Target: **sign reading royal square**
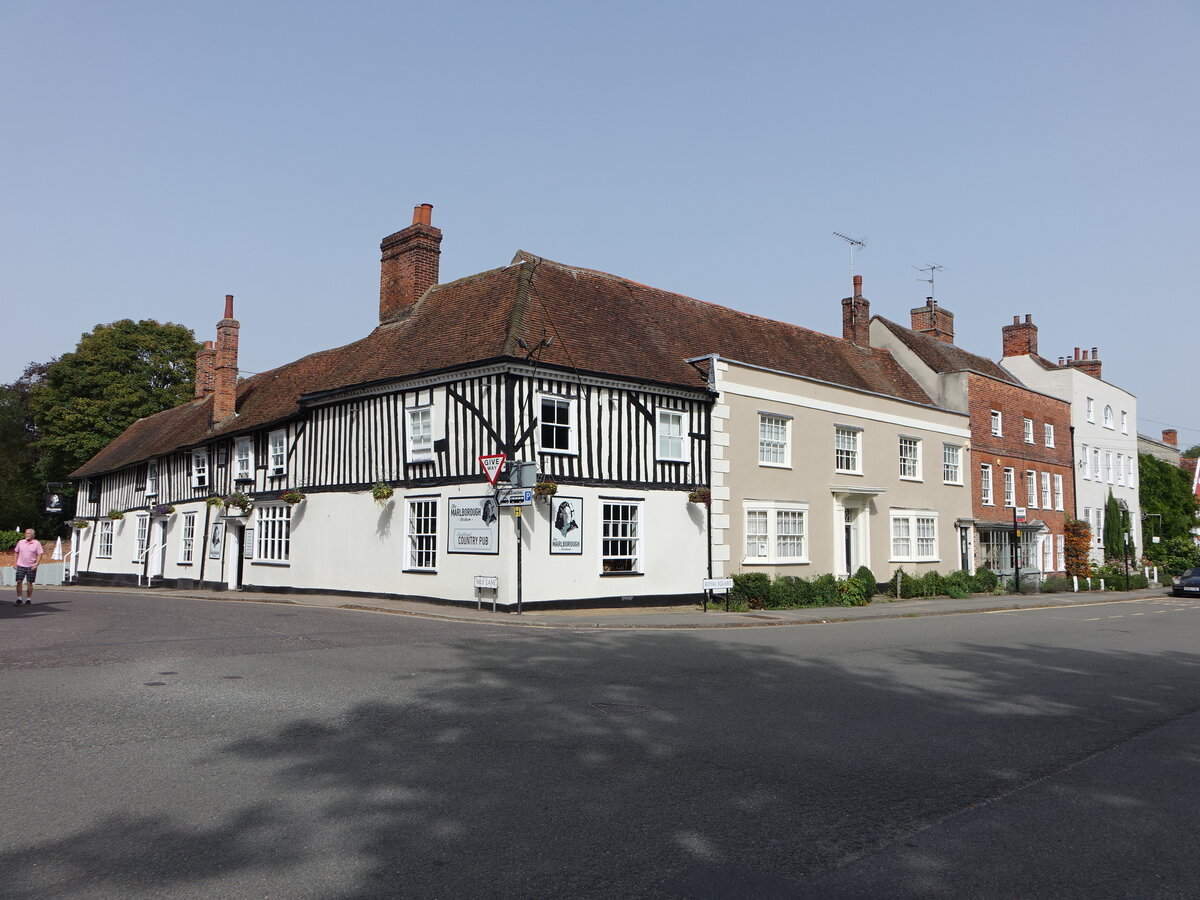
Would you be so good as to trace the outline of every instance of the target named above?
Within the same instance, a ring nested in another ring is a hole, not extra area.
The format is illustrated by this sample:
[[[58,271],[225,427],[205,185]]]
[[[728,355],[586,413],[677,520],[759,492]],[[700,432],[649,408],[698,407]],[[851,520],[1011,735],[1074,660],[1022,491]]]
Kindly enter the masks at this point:
[[[448,552],[467,554],[497,554],[499,550],[499,517],[496,502],[492,497],[472,497],[468,498],[452,498],[449,502]]]

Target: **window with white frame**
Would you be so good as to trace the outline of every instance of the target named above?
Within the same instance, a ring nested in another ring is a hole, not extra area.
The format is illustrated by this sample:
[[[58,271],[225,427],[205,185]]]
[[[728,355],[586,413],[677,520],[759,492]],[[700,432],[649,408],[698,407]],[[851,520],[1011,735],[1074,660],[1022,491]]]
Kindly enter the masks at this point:
[[[1125,479],[1125,471],[1124,458],[1123,454],[1119,453],[1116,456],[1116,474],[1117,484],[1124,487]]]
[[[268,471],[271,476],[281,476],[287,474],[286,431],[281,429],[270,433],[268,439]]]
[[[1045,509],[1051,509],[1053,501],[1051,487],[1051,475],[1048,471],[1040,473],[1042,500],[1041,506]]]
[[[1090,397],[1086,397],[1086,417],[1088,423],[1095,423],[1095,418],[1094,399]]]
[[[143,557],[146,552],[148,545],[150,518],[148,515],[141,515],[136,517],[136,546],[135,557],[132,562],[138,563],[142,562]]]
[[[759,465],[785,467],[790,466],[790,440],[791,418],[767,413],[759,413]]]
[[[745,504],[746,524],[746,546],[745,561],[749,563],[777,564],[782,563],[807,563],[807,504],[783,501],[756,501],[746,500]]]
[[[642,571],[641,502],[605,501],[601,503],[601,570],[606,573],[636,573]]]
[[[1121,432],[1128,435],[1128,415],[1126,411],[1122,410],[1120,414]]]
[[[1063,475],[1054,473],[1053,478],[1054,510],[1064,511],[1063,480]]]
[[[203,488],[209,486],[208,454],[206,449],[197,449],[192,452],[192,476],[191,483],[194,488]]]
[[[1050,423],[1044,423],[1044,445],[1051,448],[1055,447],[1055,432],[1054,425]]]
[[[1091,451],[1092,457],[1091,467],[1092,469],[1092,480],[1097,481],[1102,481],[1101,456],[1101,451],[1097,448],[1093,447]]]
[[[1028,418],[1023,418],[1023,439],[1026,444],[1034,444],[1034,423],[1032,419]]]
[[[947,484],[962,484],[962,446],[950,444],[943,444],[943,481]]]
[[[991,414],[991,434],[994,436],[1002,436],[1002,416],[1001,412],[992,409]]]
[[[145,493],[147,497],[153,497],[157,495],[158,489],[158,459],[150,459],[147,464],[147,471]]]
[[[1105,450],[1104,454],[1105,468],[1108,483],[1113,485],[1114,481],[1113,452]]]
[[[937,536],[937,516],[928,512],[911,510],[891,510],[892,561],[936,561],[938,557]]]
[[[1057,571],[1066,571],[1065,545],[1065,534],[1056,535],[1057,555]]]
[[[900,478],[910,480],[920,480],[921,466],[920,453],[921,443],[919,439],[901,436],[899,440],[899,450]]]
[[[980,469],[980,485],[981,503],[984,505],[994,505],[992,467],[990,464],[981,464]]]
[[[233,477],[235,481],[253,481],[254,464],[253,437],[242,437],[235,440],[234,454]]]
[[[255,505],[255,559],[260,562],[285,563],[290,560],[290,526],[292,507],[286,503],[273,505]]]
[[[571,397],[543,395],[539,398],[539,448],[541,452],[561,454],[574,454],[578,452],[576,399]]]
[[[1082,477],[1086,480],[1091,480],[1090,467],[1090,452],[1088,444],[1081,444]]]
[[[193,563],[196,513],[185,513],[181,518],[179,561],[180,565],[189,565]]]
[[[407,461],[412,462],[422,462],[431,460],[433,456],[433,408],[429,406],[409,408],[406,412],[407,422]]]
[[[682,411],[674,410],[658,409],[656,416],[656,436],[657,458],[664,461],[686,461],[685,450],[685,415]]]
[[[1033,508],[1038,508],[1038,492],[1037,477],[1035,471],[1029,470],[1026,474],[1027,502],[1027,506]]]
[[[1054,536],[1051,534],[1047,534],[1042,542],[1042,572],[1049,572],[1054,570]]]
[[[860,447],[861,429],[838,426],[835,429],[835,458],[836,470],[841,473],[861,474],[861,458]]]
[[[1015,507],[1015,470],[1011,467],[1004,467],[1003,472],[1004,505],[1008,507]]]
[[[1127,457],[1127,485],[1131,488],[1135,487],[1135,474],[1137,470],[1132,457]]]
[[[1102,423],[1103,427],[1111,430],[1115,428],[1114,417],[1112,406],[1106,405],[1103,411],[1103,418]]]
[[[406,527],[407,555],[407,568],[411,570],[435,571],[437,564],[437,544],[438,498],[414,498],[407,501]]]
[[[113,547],[113,537],[114,521],[110,519],[102,519],[99,523],[97,554],[98,558],[111,558]]]

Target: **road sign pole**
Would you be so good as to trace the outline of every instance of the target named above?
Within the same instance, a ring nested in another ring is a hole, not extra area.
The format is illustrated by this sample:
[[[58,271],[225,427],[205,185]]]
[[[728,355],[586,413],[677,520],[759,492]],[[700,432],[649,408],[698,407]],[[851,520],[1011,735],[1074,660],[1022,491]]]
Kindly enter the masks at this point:
[[[522,595],[523,591],[522,574],[522,555],[523,531],[521,511],[520,507],[517,507],[515,516],[517,544],[517,551],[516,555],[517,567],[517,613],[519,616],[522,612]]]

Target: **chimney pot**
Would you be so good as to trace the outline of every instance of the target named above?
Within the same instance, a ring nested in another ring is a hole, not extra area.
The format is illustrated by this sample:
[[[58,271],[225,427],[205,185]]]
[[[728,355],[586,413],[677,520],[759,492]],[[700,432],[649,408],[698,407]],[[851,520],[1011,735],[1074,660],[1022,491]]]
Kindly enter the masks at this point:
[[[1074,358],[1077,362],[1080,358],[1080,348],[1075,346],[1074,351]]]
[[[1025,319],[1025,323],[1027,324],[1031,324],[1032,317],[1031,314],[1026,314]]]
[[[1176,429],[1163,429],[1162,434],[1162,438],[1163,442],[1172,446],[1178,446],[1178,433]]]
[[[1020,324],[1020,319],[1019,315],[1014,315],[1013,318],[1013,325],[1017,325]]]
[[[853,275],[853,297],[862,297],[862,287],[863,279],[861,275]]]
[[[234,295],[225,295],[225,309],[224,318],[229,319],[233,319],[233,305]]]
[[[425,203],[414,207],[413,224],[418,224],[431,225],[431,220],[432,204]]]
[[[1097,348],[1093,347],[1091,351],[1091,359],[1098,359],[1098,352]]]

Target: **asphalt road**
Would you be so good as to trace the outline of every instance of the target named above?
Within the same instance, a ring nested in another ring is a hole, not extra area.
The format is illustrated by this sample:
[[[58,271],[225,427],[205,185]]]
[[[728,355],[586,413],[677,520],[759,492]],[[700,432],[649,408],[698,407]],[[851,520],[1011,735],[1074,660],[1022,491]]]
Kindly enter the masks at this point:
[[[43,589],[34,608],[0,607],[0,895],[6,898],[745,897],[1200,897],[1200,715],[1200,600],[1162,598],[1090,606],[800,626],[696,631],[555,629],[438,621],[357,611]]]

